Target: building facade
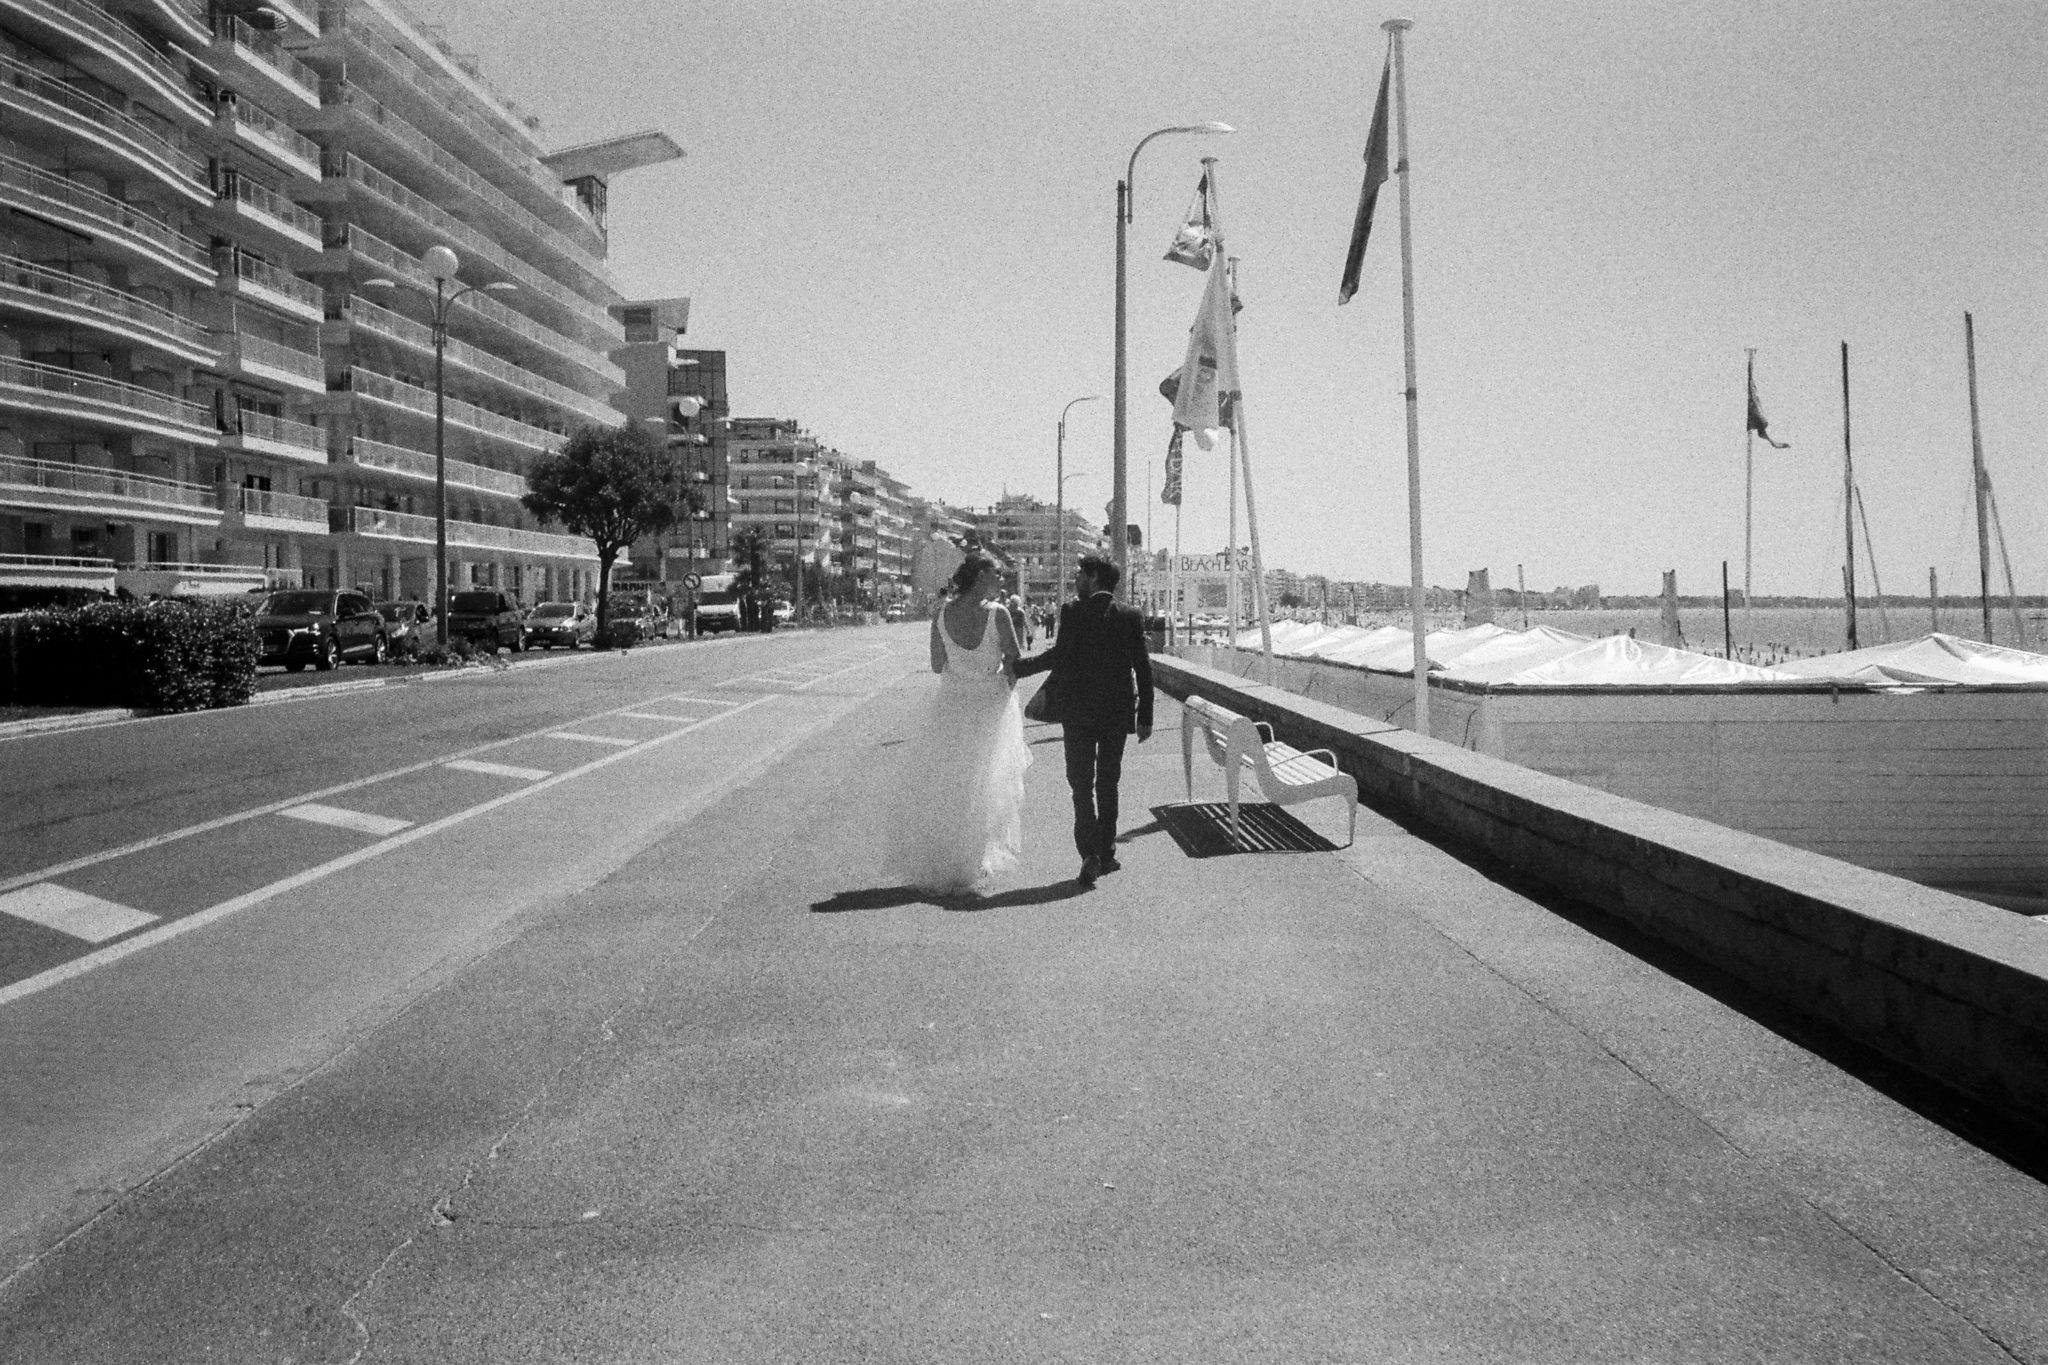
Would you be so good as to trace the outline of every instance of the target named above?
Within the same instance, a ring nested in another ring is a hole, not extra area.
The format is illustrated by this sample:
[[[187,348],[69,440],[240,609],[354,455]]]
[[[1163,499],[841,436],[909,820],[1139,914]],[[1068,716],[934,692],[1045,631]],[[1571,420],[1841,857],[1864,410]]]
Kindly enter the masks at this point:
[[[0,194],[12,210],[0,234],[0,585],[61,584],[148,593],[236,592],[278,584],[363,587],[380,596],[429,596],[434,539],[435,292],[462,291],[447,313],[445,462],[452,584],[491,583],[529,598],[586,592],[596,566],[590,543],[538,527],[520,505],[525,470],[576,425],[624,420],[608,401],[623,379],[608,353],[621,339],[604,265],[609,177],[679,154],[660,133],[546,153],[534,125],[435,32],[391,0],[217,0],[211,10],[184,0],[0,0]]]
[[[724,351],[685,348],[681,343],[688,322],[688,298],[628,301],[612,308],[624,331],[624,343],[610,353],[624,376],[624,386],[612,400],[628,422],[641,423],[662,438],[682,474],[694,506],[671,529],[632,546],[630,569],[615,572],[615,581],[655,586],[672,595],[683,587],[686,576],[731,572],[727,424],[730,413]]]
[[[744,561],[749,545],[758,546],[764,579],[793,600],[800,577],[815,580],[835,554],[840,540],[835,496],[830,488],[832,465],[822,444],[792,418],[732,418],[728,424],[728,464],[731,532],[734,558]]]
[[[1007,494],[993,507],[972,514],[978,538],[1015,569],[1014,590],[1031,606],[1057,606],[1067,595],[1073,565],[1082,554],[1102,553],[1107,543],[1102,528],[1090,523],[1082,513],[1071,507],[1063,509],[1024,494]]]

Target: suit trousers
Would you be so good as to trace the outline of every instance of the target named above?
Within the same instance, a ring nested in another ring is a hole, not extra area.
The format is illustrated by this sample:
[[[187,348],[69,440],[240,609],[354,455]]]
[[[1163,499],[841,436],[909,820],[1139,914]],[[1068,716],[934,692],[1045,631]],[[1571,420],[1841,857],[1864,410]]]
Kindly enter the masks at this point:
[[[1128,735],[1121,730],[1097,730],[1068,725],[1063,727],[1066,774],[1074,805],[1074,838],[1077,851],[1084,860],[1113,857],[1118,814],[1121,767]]]

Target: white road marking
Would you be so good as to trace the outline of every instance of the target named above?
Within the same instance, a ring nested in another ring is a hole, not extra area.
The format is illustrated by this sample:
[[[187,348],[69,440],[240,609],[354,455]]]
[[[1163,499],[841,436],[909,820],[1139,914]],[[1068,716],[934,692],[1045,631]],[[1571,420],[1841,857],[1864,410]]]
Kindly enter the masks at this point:
[[[637,710],[618,713],[620,718],[638,719],[676,723],[690,723],[700,718],[692,715],[676,715]]]
[[[0,913],[29,921],[90,943],[99,943],[155,921],[160,917],[52,883],[39,883],[0,896]]]
[[[642,742],[638,739],[624,738],[572,731],[562,730],[549,732],[546,737],[553,739],[575,741],[622,747],[629,747]],[[631,716],[639,713],[627,712],[619,714]]]
[[[553,774],[548,770],[469,759],[455,759],[440,765],[447,768],[526,781],[537,781]]]
[[[663,699],[684,704],[697,704],[715,706],[723,708],[730,707],[737,704],[729,698],[715,699],[675,695]]]
[[[380,837],[387,836],[410,826],[414,822],[315,803],[306,803],[282,810],[277,814],[300,820],[348,829]]]

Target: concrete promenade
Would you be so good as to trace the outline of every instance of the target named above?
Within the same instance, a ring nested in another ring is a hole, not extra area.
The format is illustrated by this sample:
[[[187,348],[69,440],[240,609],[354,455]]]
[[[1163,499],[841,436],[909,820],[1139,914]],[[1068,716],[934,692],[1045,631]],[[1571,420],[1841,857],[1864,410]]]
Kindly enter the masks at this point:
[[[598,885],[525,914],[504,942],[77,1234],[0,1294],[0,1358],[8,1361],[733,1362],[2048,1361],[2048,1188],[1756,1021],[1366,810],[1355,847],[1337,852],[1225,852],[1203,820],[1156,814],[1183,799],[1177,709],[1162,698],[1159,733],[1126,766],[1124,869],[1086,893],[1076,887],[1056,729],[1035,726],[1025,864],[983,899],[937,903],[880,884],[873,860],[890,759],[935,682],[906,651],[903,672],[780,762],[651,844]],[[1341,801],[1295,811],[1341,843]],[[1198,767],[1197,798],[1220,801],[1221,775]]]

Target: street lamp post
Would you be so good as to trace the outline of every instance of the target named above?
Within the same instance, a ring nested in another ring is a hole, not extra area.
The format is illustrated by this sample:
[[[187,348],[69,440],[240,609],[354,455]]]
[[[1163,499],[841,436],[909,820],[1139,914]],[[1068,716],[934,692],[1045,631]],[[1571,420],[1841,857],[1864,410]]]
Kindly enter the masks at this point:
[[[435,351],[435,412],[436,642],[443,652],[448,646],[447,620],[449,607],[445,459],[445,353],[450,309],[457,300],[472,292],[509,293],[518,291],[518,285],[508,282],[450,287],[456,278],[461,260],[450,247],[436,244],[422,254],[421,263],[435,283],[433,332]],[[362,287],[398,289],[398,281],[377,277],[365,280]]]
[[[1087,395],[1070,401],[1063,409],[1058,422],[1056,452],[1056,527],[1057,547],[1054,582],[1056,596],[1063,593],[1066,579],[1064,501],[1064,486],[1067,476],[1064,471],[1064,434],[1067,415],[1073,406],[1081,403],[1100,400],[1101,395]]]
[[[1113,436],[1112,543],[1114,559],[1120,570],[1127,566],[1127,404],[1126,399],[1127,225],[1131,220],[1135,165],[1138,155],[1150,141],[1167,134],[1233,133],[1235,129],[1224,123],[1213,121],[1195,125],[1175,125],[1156,130],[1140,140],[1130,156],[1126,177],[1117,183]],[[1119,599],[1127,590],[1127,580],[1119,585]]]

